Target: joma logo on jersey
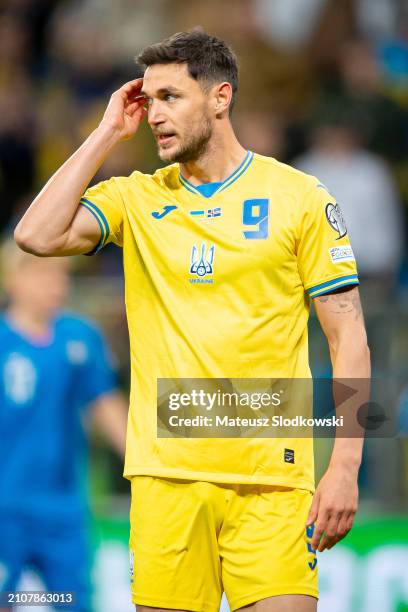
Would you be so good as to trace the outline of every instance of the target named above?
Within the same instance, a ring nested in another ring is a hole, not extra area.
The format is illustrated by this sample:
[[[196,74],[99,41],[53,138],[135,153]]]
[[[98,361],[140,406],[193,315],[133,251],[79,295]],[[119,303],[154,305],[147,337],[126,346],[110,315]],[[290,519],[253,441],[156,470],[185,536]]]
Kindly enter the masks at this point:
[[[205,243],[202,243],[200,251],[196,245],[193,245],[191,253],[190,269],[189,270],[190,274],[195,275],[196,278],[190,279],[190,282],[204,282],[211,283],[213,282],[212,278],[206,278],[213,274],[213,266],[215,250],[215,246],[211,245],[207,252]]]
[[[151,216],[155,218],[156,219],[161,219],[163,218],[172,211],[177,209],[177,206],[173,205],[165,205],[162,211],[155,211],[151,213]]]

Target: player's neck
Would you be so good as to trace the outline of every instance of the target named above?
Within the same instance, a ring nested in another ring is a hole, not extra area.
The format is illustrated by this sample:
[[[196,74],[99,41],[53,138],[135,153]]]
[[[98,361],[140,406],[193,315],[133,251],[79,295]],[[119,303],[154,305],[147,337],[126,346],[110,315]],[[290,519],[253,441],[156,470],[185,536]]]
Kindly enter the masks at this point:
[[[243,161],[247,152],[238,141],[231,127],[224,132],[214,135],[209,143],[205,153],[197,160],[180,164],[180,169],[182,176],[194,185],[199,185],[203,183],[221,182],[228,178]]]
[[[50,335],[52,325],[49,313],[45,313],[27,309],[19,304],[11,304],[7,311],[7,318],[16,330],[27,336],[34,338],[42,338]]]

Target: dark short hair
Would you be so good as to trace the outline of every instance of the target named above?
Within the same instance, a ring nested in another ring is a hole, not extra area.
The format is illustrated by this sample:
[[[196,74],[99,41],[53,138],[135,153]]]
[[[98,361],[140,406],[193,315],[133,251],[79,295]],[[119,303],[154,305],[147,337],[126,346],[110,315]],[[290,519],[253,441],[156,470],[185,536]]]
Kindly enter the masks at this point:
[[[220,82],[230,82],[232,89],[232,100],[230,106],[230,113],[234,105],[238,86],[238,69],[236,56],[230,47],[219,38],[212,36],[197,28],[191,31],[177,33],[163,41],[146,47],[136,58],[137,64],[143,69],[156,64],[185,63],[191,77],[199,82],[205,88]]]

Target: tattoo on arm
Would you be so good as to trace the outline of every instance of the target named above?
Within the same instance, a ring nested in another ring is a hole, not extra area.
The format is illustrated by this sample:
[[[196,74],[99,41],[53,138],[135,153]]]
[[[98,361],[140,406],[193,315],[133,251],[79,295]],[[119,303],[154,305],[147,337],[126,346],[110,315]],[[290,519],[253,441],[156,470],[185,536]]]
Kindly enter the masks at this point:
[[[362,317],[362,309],[358,289],[354,288],[354,289],[341,290],[315,298],[322,303],[329,303],[331,313],[337,314],[354,313],[356,320]]]

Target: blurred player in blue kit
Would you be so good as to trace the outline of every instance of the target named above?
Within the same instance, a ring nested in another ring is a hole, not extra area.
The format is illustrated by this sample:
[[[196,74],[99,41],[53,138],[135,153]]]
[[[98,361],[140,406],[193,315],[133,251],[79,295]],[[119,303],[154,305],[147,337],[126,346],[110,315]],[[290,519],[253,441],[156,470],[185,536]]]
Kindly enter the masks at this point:
[[[87,438],[84,423],[86,407],[91,409],[93,421],[120,455],[124,456],[127,404],[117,390],[116,377],[108,349],[101,334],[96,327],[80,317],[61,311],[69,289],[69,271],[67,258],[40,258],[24,253],[12,242],[6,242],[2,254],[3,280],[9,303],[5,313],[0,319],[0,592],[16,591],[24,567],[32,567],[38,571],[48,591],[70,591],[75,593],[76,604],[68,608],[73,612],[90,611],[89,564],[88,560],[86,479],[87,471]]]

